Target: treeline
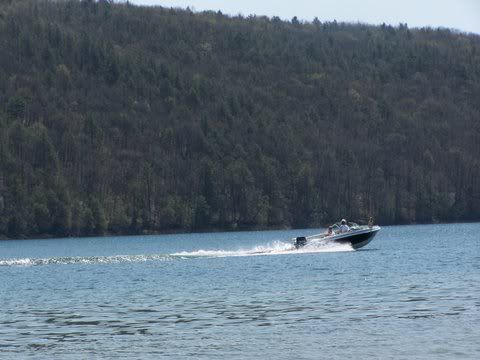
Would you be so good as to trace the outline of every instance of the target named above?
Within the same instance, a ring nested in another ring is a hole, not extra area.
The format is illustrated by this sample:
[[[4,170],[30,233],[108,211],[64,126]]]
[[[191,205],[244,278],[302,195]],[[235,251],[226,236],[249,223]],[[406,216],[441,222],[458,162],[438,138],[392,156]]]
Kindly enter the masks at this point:
[[[2,0],[0,10],[0,237],[62,236],[113,233],[123,234],[173,230],[195,231],[215,228],[304,227],[329,223],[340,218],[365,219],[371,215],[381,224],[480,220],[480,37],[442,29],[409,29],[405,23],[397,27],[314,21],[310,23],[252,16],[227,17],[220,13],[140,7],[103,1]]]

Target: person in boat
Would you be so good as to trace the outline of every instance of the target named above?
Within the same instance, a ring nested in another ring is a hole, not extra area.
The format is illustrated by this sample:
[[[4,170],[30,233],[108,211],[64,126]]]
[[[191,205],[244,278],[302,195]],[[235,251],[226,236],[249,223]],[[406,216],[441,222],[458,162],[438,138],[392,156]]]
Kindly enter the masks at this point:
[[[334,227],[330,226],[328,228],[327,236],[331,236],[335,235],[335,231],[334,233],[333,228]]]
[[[350,229],[348,225],[346,220],[344,219],[341,220],[340,233],[345,233],[349,231],[350,231]]]
[[[373,217],[370,216],[369,218],[368,225],[371,229],[372,228],[374,224]]]

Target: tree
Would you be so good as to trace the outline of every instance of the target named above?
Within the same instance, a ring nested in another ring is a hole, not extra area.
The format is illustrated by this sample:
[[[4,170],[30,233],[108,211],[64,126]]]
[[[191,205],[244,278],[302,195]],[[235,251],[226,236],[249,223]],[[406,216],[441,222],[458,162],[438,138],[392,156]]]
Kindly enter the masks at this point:
[[[330,22],[271,19],[261,16],[231,17],[215,12],[196,13],[177,9],[151,8],[108,1],[48,1],[22,0],[0,2],[0,107],[0,237],[19,237],[138,233],[215,228],[300,227],[324,225],[341,217],[364,218],[372,214],[381,224],[478,220],[480,204],[479,183],[480,45],[479,36],[439,29],[409,29],[404,23],[396,27]]]

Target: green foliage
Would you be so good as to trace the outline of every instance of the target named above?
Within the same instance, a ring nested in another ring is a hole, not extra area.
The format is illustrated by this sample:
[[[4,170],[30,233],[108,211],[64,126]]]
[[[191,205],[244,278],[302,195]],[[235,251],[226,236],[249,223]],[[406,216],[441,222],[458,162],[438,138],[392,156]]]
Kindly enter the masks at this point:
[[[23,119],[25,115],[26,111],[26,100],[21,97],[12,97],[14,98],[10,98],[7,104],[6,108],[6,112],[8,116],[12,119]]]
[[[193,13],[189,11],[144,7],[108,1],[50,1],[21,0],[0,2],[0,236],[17,237],[46,235],[65,236],[222,228],[317,226],[344,217],[355,220],[374,216],[381,224],[446,221],[480,220],[480,37],[447,30],[353,24],[291,21],[262,17],[230,17],[214,12]]]
[[[100,235],[104,234],[107,229],[107,221],[104,210],[102,205],[98,199],[93,199],[90,201],[91,219],[89,221],[93,220],[93,230],[95,234]]]

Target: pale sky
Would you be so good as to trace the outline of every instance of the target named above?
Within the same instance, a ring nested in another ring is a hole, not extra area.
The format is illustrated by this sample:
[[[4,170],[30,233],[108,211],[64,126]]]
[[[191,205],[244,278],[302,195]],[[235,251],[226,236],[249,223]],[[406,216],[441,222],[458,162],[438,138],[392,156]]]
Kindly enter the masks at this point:
[[[401,23],[406,23],[411,27],[421,27],[425,26],[454,28],[466,32],[472,32],[480,34],[480,0],[398,0],[394,1],[384,0],[240,0],[233,1],[221,0],[130,0],[131,3],[145,5],[159,5],[165,7],[178,7],[185,8],[189,6],[197,11],[208,10],[221,10],[224,14],[236,15],[240,13],[246,16],[251,14],[273,16],[278,16],[283,19],[290,19],[295,16],[302,20],[312,20],[316,16],[322,21],[331,21],[362,22],[372,24],[380,24],[384,22],[388,24],[397,25]]]

